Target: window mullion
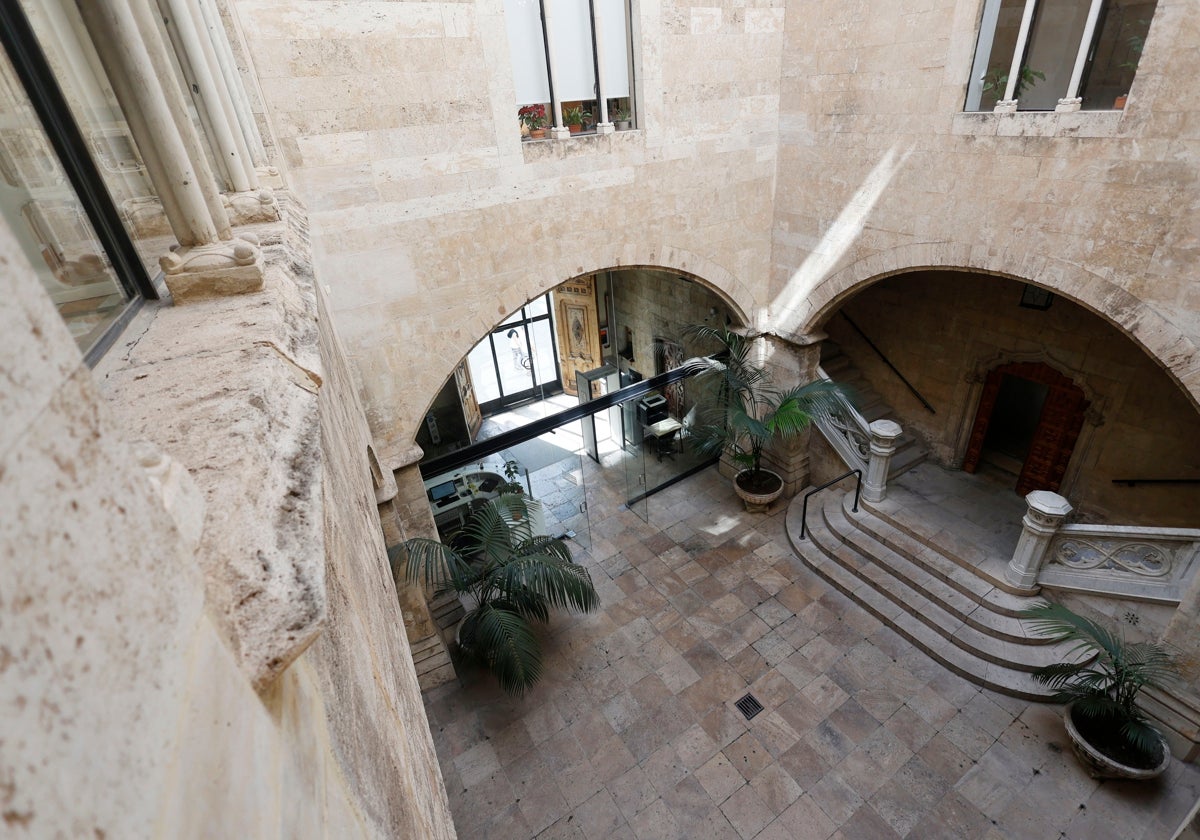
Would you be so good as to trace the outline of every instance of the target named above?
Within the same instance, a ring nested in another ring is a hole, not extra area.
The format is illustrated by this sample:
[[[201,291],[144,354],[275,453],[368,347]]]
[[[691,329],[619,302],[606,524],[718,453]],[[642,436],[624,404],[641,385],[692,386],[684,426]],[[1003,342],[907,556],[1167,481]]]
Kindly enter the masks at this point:
[[[1026,0],[1009,74],[1003,98],[1006,102],[1014,100],[1016,87],[1020,77],[1020,71],[1027,46],[1037,0]]]
[[[597,103],[599,112],[597,123],[602,124],[609,124],[609,119],[605,94],[603,77],[604,61],[602,46],[601,16],[598,12],[595,0],[588,0],[592,37],[593,62],[595,75]]]
[[[561,132],[565,130],[562,119],[561,104],[558,93],[554,85],[555,65],[553,48],[550,36],[552,18],[551,9],[551,0],[539,0],[542,17],[543,35],[545,46],[548,81],[548,85],[551,99],[551,107],[554,131]]]
[[[1075,110],[1080,106],[1078,92],[1087,58],[1091,48],[1099,15],[1103,4],[1103,0],[1092,0],[1081,39],[1069,85],[1065,97],[1059,101],[1060,108]]]

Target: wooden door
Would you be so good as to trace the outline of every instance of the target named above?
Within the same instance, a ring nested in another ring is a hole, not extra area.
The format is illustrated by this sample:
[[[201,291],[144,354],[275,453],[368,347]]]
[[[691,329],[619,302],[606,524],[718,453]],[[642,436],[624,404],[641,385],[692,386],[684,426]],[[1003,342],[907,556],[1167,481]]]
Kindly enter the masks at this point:
[[[563,388],[566,393],[576,396],[576,372],[592,370],[602,364],[593,276],[586,276],[563,283],[553,291],[559,358]]]
[[[1003,364],[988,373],[963,462],[963,471],[975,473],[1004,376],[1015,376],[1047,385],[1049,390],[1016,486],[1016,492],[1021,496],[1038,489],[1056,492],[1060,488],[1089,404],[1081,388],[1070,379],[1043,362]]]

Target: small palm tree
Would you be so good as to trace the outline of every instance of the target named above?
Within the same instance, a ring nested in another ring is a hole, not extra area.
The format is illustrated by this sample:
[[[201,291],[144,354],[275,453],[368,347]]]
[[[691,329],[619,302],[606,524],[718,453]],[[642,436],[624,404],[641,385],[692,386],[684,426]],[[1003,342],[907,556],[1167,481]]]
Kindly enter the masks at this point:
[[[725,328],[700,324],[685,327],[684,334],[704,342],[714,342],[721,348],[715,355],[699,360],[709,368],[699,375],[716,377],[716,398],[699,413],[700,422],[692,432],[698,450],[707,455],[719,455],[728,450],[733,461],[747,471],[741,483],[745,489],[756,489],[768,476],[762,466],[763,452],[774,439],[790,439],[805,429],[811,422],[814,414],[831,405],[839,389],[833,383],[822,380],[785,390],[775,387],[766,368],[755,363],[751,357],[752,339]]]
[[[1115,732],[1134,752],[1151,758],[1157,755],[1162,738],[1135,703],[1141,689],[1148,686],[1161,688],[1179,673],[1174,656],[1164,645],[1150,642],[1127,643],[1122,634],[1081,616],[1060,604],[1046,603],[1025,610],[1021,616],[1030,621],[1033,631],[1057,641],[1076,642],[1067,657],[1074,659],[1076,653],[1096,653],[1095,658],[1076,663],[1060,663],[1041,667],[1033,672],[1034,680],[1057,691],[1053,697],[1056,702],[1073,703],[1073,713],[1094,723],[1098,729]]]
[[[506,493],[478,507],[450,546],[434,540],[415,538],[407,541],[402,562],[408,582],[422,583],[434,589],[435,595],[453,593],[476,604],[465,616],[459,633],[462,650],[494,673],[505,692],[520,695],[534,685],[542,674],[541,649],[530,622],[547,622],[552,606],[589,612],[599,607],[599,599],[587,569],[573,562],[570,550],[561,539],[533,534],[529,511],[537,501]]]

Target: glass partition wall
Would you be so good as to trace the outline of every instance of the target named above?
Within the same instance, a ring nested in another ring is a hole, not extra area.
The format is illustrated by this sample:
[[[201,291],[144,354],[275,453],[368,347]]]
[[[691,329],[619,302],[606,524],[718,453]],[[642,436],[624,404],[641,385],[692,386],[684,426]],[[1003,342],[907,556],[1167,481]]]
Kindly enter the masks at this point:
[[[701,365],[687,363],[676,369],[430,461],[422,466],[427,494],[442,540],[447,541],[465,524],[471,510],[516,483],[537,504],[535,531],[573,541],[582,551],[590,551],[595,535],[612,535],[617,526],[606,521],[622,507],[648,521],[648,499],[656,492],[716,462],[716,458],[697,451],[690,433],[695,420],[696,380]],[[595,418],[621,418],[620,425],[634,424],[632,429],[611,428],[612,422],[597,423],[595,455],[584,436],[584,423],[592,424]]]

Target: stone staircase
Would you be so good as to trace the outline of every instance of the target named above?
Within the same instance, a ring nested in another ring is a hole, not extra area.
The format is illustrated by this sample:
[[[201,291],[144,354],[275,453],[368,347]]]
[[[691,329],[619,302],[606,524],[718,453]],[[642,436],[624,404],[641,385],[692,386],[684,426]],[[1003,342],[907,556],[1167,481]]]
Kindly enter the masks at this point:
[[[821,346],[821,368],[831,380],[847,388],[851,402],[860,415],[869,423],[882,418],[895,419],[895,412],[870,385],[837,344],[826,339]],[[897,442],[897,447],[889,465],[889,479],[898,476],[925,460],[927,453],[914,436],[905,431]]]
[[[802,496],[795,498],[787,513],[787,533],[798,556],[814,572],[937,661],[973,683],[1022,699],[1044,701],[1051,693],[1032,679],[1031,671],[1038,666],[1069,660],[1072,643],[1052,643],[1027,633],[1018,613],[1041,599],[1016,595],[1002,577],[1007,560],[986,549],[987,539],[972,540],[970,523],[956,523],[954,533],[913,515],[890,486],[888,499],[871,506],[861,502],[857,513],[852,511],[854,493],[831,489],[813,497],[808,510],[807,539],[800,539]]]

